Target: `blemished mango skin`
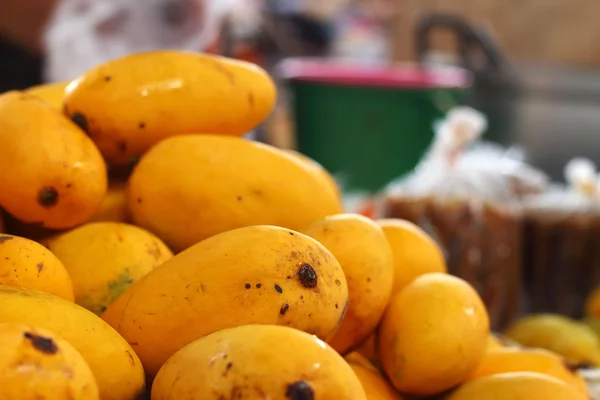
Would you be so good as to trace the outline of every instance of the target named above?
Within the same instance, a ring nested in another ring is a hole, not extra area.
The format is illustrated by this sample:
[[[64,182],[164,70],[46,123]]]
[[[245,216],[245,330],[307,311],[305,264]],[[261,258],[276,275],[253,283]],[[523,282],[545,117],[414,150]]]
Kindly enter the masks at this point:
[[[36,291],[5,286],[0,286],[0,323],[21,323],[49,330],[70,343],[83,357],[91,369],[96,379],[102,400],[129,400],[136,399],[146,391],[144,372],[141,363],[133,350],[122,337],[99,317],[74,303],[46,293]]]
[[[317,240],[332,252],[342,267],[348,283],[349,293],[349,307],[343,322],[336,334],[328,343],[340,354],[344,354],[358,346],[375,330],[389,301],[392,291],[394,268],[391,250],[385,235],[380,227],[369,218],[356,214],[338,214],[315,222],[302,232]]]
[[[61,260],[72,279],[76,303],[98,315],[102,314],[110,304],[114,301],[135,282],[172,257],[172,253],[164,243],[153,234],[133,225],[115,222],[96,222],[83,225],[44,241],[48,249]]]
[[[6,234],[0,234],[0,285],[12,286],[36,290],[52,294],[73,302],[74,296],[72,281],[65,267],[57,257],[41,244],[25,238]]]
[[[143,156],[135,168],[129,182],[128,203],[134,223],[156,234],[174,251],[178,252],[216,234],[245,226],[262,225],[274,225],[296,230],[301,230],[313,222],[329,215],[341,213],[342,206],[338,197],[306,168],[302,162],[273,147],[240,138],[210,135],[189,135],[173,137],[162,141]]]
[[[344,315],[348,297],[347,283],[343,271],[335,257],[318,242],[300,233],[283,228],[270,226],[252,226],[229,231],[210,238],[177,255],[151,272],[132,286],[108,308],[102,317],[130,343],[142,361],[148,377],[155,375],[166,360],[182,347],[196,339],[221,329],[248,324],[269,324],[290,326],[327,340],[335,333]]]
[[[67,87],[65,99],[65,114],[85,129],[99,147],[108,163],[126,166],[135,157],[139,157],[161,140],[175,135],[207,133],[240,136],[250,131],[264,121],[273,110],[277,94],[273,81],[266,72],[254,64],[213,55],[190,52],[169,50],[137,53],[107,62],[92,69]]]
[[[368,400],[358,378],[343,358],[327,345],[314,336],[288,327],[268,325],[248,325],[223,330],[194,341],[173,355],[160,370],[152,386],[152,400],[183,399],[201,399],[206,400],[239,399],[302,400],[307,399],[330,400]]]
[[[572,386],[556,378],[543,374],[531,372],[512,372],[493,375],[465,383],[453,393],[447,397],[447,400],[554,400],[589,400],[588,396],[582,393]]]
[[[96,146],[84,132],[61,114],[33,95],[19,92],[9,92],[0,96],[0,168],[3,172],[0,176],[0,207],[21,221],[53,229],[67,229],[87,221],[99,208],[107,189],[107,177],[106,166]]]
[[[99,400],[99,391],[93,373],[81,355],[65,340],[46,330],[22,324],[0,323],[0,384],[1,390],[0,399],[5,400],[21,400],[25,399],[48,400]]]

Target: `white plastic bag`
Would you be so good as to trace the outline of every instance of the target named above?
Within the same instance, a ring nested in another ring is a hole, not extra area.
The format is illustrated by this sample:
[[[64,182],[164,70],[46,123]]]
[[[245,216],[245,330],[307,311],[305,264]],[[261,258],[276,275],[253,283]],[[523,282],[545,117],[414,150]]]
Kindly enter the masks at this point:
[[[112,59],[136,52],[160,49],[176,49],[201,51],[216,41],[223,18],[228,12],[240,2],[246,3],[251,0],[60,0],[46,30],[44,40],[47,56],[45,75],[46,81],[59,81],[73,79],[92,67]]]

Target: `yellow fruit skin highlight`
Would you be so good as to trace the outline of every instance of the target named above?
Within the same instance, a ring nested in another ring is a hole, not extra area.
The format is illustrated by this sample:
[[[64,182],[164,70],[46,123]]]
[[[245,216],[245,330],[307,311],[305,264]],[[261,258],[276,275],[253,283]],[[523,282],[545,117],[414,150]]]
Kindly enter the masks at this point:
[[[527,349],[501,348],[487,352],[475,371],[471,375],[469,380],[478,379],[483,377],[506,372],[537,372],[552,376],[565,382],[573,386],[583,393],[587,395],[587,386],[585,380],[577,373],[568,368],[564,360],[559,356],[551,352],[540,349]]]
[[[392,298],[380,327],[378,345],[380,361],[385,372],[396,388],[401,392],[419,395],[431,395],[440,393],[466,380],[477,366],[485,353],[489,332],[489,319],[484,305],[475,290],[464,280],[446,274],[436,273],[423,275],[412,282]]]
[[[99,400],[99,391],[94,377],[90,368],[79,353],[65,340],[46,330],[22,324],[0,323],[0,386],[1,390],[0,399],[5,400],[44,399],[67,400]]]
[[[41,99],[57,111],[62,112],[63,107],[63,103],[65,95],[65,90],[68,85],[71,81],[64,81],[60,82],[44,84],[32,87],[24,91]]]
[[[102,314],[106,309],[113,302],[133,284],[155,268],[171,258],[173,254],[164,243],[153,234],[133,225],[114,222],[97,222],[84,225],[45,241],[45,245],[62,261],[72,279],[77,304],[97,314]]]
[[[126,182],[112,181],[109,184],[108,190],[99,209],[96,213],[88,222],[104,222],[108,221],[117,222],[130,222],[130,218],[127,203],[127,186]]]
[[[589,398],[580,392],[572,386],[558,379],[547,375],[531,372],[514,372],[499,374],[489,376],[466,383],[453,393],[447,397],[447,400],[586,400]]]
[[[297,230],[302,229],[317,220],[341,212],[341,202],[296,159],[273,147],[238,138],[209,135],[189,135],[166,139],[150,150],[140,161],[130,178],[128,200],[133,220],[136,224],[158,235],[176,252],[186,249],[202,240],[222,232],[246,226],[259,225],[275,225]]]
[[[35,291],[4,286],[0,286],[0,323],[21,323],[47,329],[68,341],[83,357],[91,369],[96,379],[102,400],[127,400],[136,399],[145,389],[145,381],[144,372],[140,362],[133,350],[116,331],[94,314],[73,303],[51,295]]]
[[[28,239],[2,233],[0,237],[0,285],[5,285],[36,290],[52,294],[73,302],[74,296],[72,281],[64,266],[58,258],[42,245]]]
[[[393,293],[396,293],[416,278],[426,273],[445,273],[447,270],[443,254],[438,245],[420,228],[416,225],[408,221],[397,219],[384,219],[377,221],[383,230],[389,242],[393,255],[395,267]]]
[[[314,238],[331,251],[342,267],[348,283],[349,297],[349,306],[345,317],[337,333],[328,343],[341,354],[345,353],[364,342],[374,330],[382,316],[391,295],[394,271],[391,250],[384,234],[377,224],[365,217],[355,214],[339,214],[316,222],[303,232]]]
[[[523,318],[512,325],[506,332],[507,336],[524,346],[544,348],[560,355],[570,362],[577,363],[590,363],[596,366],[600,366],[600,342],[591,328],[583,324],[560,315],[546,314],[538,314]]]
[[[161,140],[175,135],[208,133],[240,136],[252,130],[266,119],[273,109],[277,95],[274,83],[265,71],[253,64],[212,55],[178,51],[153,51],[129,55],[95,67],[69,86],[65,98],[65,111],[68,116],[85,125],[90,136],[97,144],[105,158],[111,164],[128,165],[133,157],[140,156]]]
[[[140,357],[148,375],[153,376],[166,360],[179,349],[196,339],[221,329],[248,324],[266,324],[287,325],[316,335],[324,340],[330,339],[341,323],[348,298],[347,283],[339,263],[327,249],[310,237],[283,228],[268,226],[258,226],[237,229],[214,236],[177,255],[138,281],[108,308],[102,317],[126,338]]]
[[[0,96],[0,170],[4,171],[0,176],[0,206],[19,220],[54,229],[67,229],[87,221],[98,209],[105,195],[107,186],[106,166],[98,150],[90,139],[74,124],[35,96],[18,92],[10,92]]]
[[[279,400],[302,399],[335,400],[367,400],[359,381],[348,364],[334,350],[312,335],[287,327],[263,325],[248,325],[223,330],[194,341],[173,355],[161,369],[153,383],[151,400],[184,399],[192,398],[207,400],[234,399],[264,399]]]

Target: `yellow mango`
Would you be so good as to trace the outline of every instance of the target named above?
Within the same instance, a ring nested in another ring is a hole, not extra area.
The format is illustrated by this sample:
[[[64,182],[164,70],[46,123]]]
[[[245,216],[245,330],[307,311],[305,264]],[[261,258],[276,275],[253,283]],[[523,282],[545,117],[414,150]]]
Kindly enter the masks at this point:
[[[123,182],[115,180],[110,180],[108,190],[99,209],[89,222],[100,222],[104,221],[123,222],[130,222],[129,212],[127,204],[127,191],[126,193],[127,186],[126,182]]]
[[[365,393],[367,400],[403,400],[400,395],[378,372],[360,365],[354,364],[349,364],[361,383]]]
[[[113,302],[135,282],[172,257],[172,253],[161,240],[152,234],[136,226],[114,222],[97,222],[83,225],[44,242],[48,249],[62,261],[73,281],[76,303],[97,314],[102,314],[109,305]]]
[[[134,223],[158,235],[176,252],[180,251],[216,234],[241,227],[256,225],[273,225],[298,230],[328,215],[341,213],[340,200],[306,169],[300,161],[273,147],[239,138],[210,135],[188,135],[166,139],[150,150],[140,161],[134,170],[129,182],[128,202]]]
[[[445,399],[447,400],[565,400],[586,400],[589,398],[572,386],[556,378],[543,374],[532,372],[513,372],[493,375],[489,376],[469,382],[463,385]]]
[[[288,327],[264,325],[248,325],[222,330],[194,341],[173,355],[160,370],[152,386],[152,400],[185,399],[219,400],[223,399],[320,400],[367,400],[360,383],[353,371],[340,355],[316,337]]]
[[[65,400],[99,400],[99,391],[94,377],[90,368],[80,354],[65,340],[46,330],[21,324],[0,323],[0,383],[1,391],[0,398],[4,400],[44,399]]]
[[[0,176],[0,206],[19,220],[54,229],[66,229],[82,223],[91,218],[99,207],[105,194],[107,185],[106,166],[98,150],[90,139],[74,124],[35,96],[18,92],[10,92],[0,96],[0,170],[4,171]]]
[[[447,269],[444,257],[442,251],[432,238],[416,225],[408,221],[397,219],[385,219],[377,221],[383,230],[388,240],[392,250],[395,267],[393,293],[396,293],[416,278],[427,273],[446,273]]]
[[[477,293],[466,281],[453,276],[441,273],[424,274],[414,280],[392,298],[379,329],[378,347],[381,364],[387,375],[397,389],[402,392],[418,395],[432,395],[440,393],[466,380],[477,366],[485,354],[489,332],[489,318],[483,302]]]
[[[161,140],[175,135],[208,133],[240,136],[255,128],[267,118],[274,108],[276,97],[276,89],[272,80],[266,72],[254,64],[207,54],[179,51],[153,51],[129,55],[95,67],[68,86],[65,101],[65,113],[83,128],[97,144],[107,161],[112,164],[126,165],[135,157],[139,157]]]
[[[179,349],[198,338],[224,328],[255,323],[286,325],[314,334],[324,340],[330,339],[342,320],[348,299],[347,283],[340,265],[331,253],[316,241],[302,234],[283,228],[267,226],[255,226],[229,231],[210,238],[177,255],[142,278],[111,305],[103,315],[104,319],[127,339],[141,359],[147,374],[154,375],[165,361]]]
[[[488,336],[487,346],[486,348],[488,352],[491,351],[504,348],[504,346],[500,339],[497,337],[492,333]]]
[[[0,237],[0,285],[12,286],[36,290],[52,294],[73,302],[74,296],[72,281],[64,266],[58,258],[42,245],[28,239],[2,233]]]
[[[348,354],[344,357],[347,362],[351,365],[358,365],[376,372],[377,373],[379,373],[376,367],[364,356],[358,352],[356,351],[355,351]]]
[[[36,291],[5,286],[0,286],[0,323],[20,323],[47,329],[68,341],[83,357],[91,369],[96,379],[102,400],[127,400],[136,399],[145,389],[145,381],[144,372],[140,362],[134,351],[116,331],[94,314],[75,304],[52,295]]]
[[[341,194],[340,189],[337,183],[334,178],[321,164],[309,157],[305,155],[294,150],[286,150],[287,154],[291,155],[301,161],[310,172],[315,175],[316,178],[323,181],[323,187],[328,187],[337,197],[341,198]]]
[[[27,93],[33,95],[45,101],[49,105],[58,111],[62,112],[63,107],[63,103],[65,95],[65,88],[69,85],[70,81],[61,81],[63,82],[48,83],[35,86],[24,91]]]
[[[318,241],[331,251],[342,267],[348,283],[349,299],[349,306],[345,317],[337,333],[328,343],[342,355],[364,342],[375,329],[379,322],[390,299],[393,282],[394,267],[391,250],[385,235],[379,226],[369,218],[356,214],[340,214],[317,221],[302,231]]]

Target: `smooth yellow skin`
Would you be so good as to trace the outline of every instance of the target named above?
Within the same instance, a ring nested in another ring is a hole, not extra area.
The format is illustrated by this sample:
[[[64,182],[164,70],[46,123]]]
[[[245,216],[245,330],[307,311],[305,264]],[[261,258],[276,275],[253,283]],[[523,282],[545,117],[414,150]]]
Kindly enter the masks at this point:
[[[586,302],[585,307],[585,313],[588,318],[600,318],[600,287],[594,290],[589,296]]]
[[[407,393],[421,395],[431,395],[440,393],[466,380],[476,367],[485,354],[489,332],[489,319],[484,304],[474,289],[465,281],[456,277],[440,273],[424,275],[416,279],[392,298],[380,327],[378,345],[380,361],[387,375],[398,390]]]
[[[560,315],[546,314],[539,314],[525,317],[515,323],[506,331],[506,335],[510,338],[525,346],[543,348],[559,354],[567,360],[574,363],[589,363],[596,366],[600,366],[600,342],[592,329],[584,324]]]
[[[500,340],[492,333],[488,336],[487,347],[487,352],[491,351],[504,348],[504,346]]]
[[[311,158],[303,154],[293,150],[286,150],[287,154],[291,155],[301,161],[310,172],[314,174],[316,178],[322,181],[324,187],[326,187],[332,192],[339,198],[341,198],[341,192],[339,187],[333,176],[319,163]]]
[[[331,251],[342,267],[348,283],[349,299],[349,306],[345,317],[339,329],[335,335],[328,343],[340,354],[344,354],[364,342],[375,329],[379,322],[390,299],[393,281],[394,266],[390,247],[387,240],[380,227],[370,219],[357,214],[339,214],[315,222],[302,232],[317,240]]]
[[[134,283],[171,258],[173,254],[164,243],[153,234],[133,225],[114,222],[98,222],[86,224],[48,240],[45,244],[63,263],[72,279],[75,292],[75,300],[77,304],[99,315]]]
[[[109,182],[108,190],[99,209],[89,222],[101,222],[105,221],[120,222],[129,222],[130,220],[129,212],[127,204],[127,182],[115,181],[114,180]]]
[[[359,347],[356,351],[358,353],[362,356],[366,358],[371,363],[374,365],[379,365],[378,352],[376,344],[377,338],[377,332],[373,332]]]
[[[141,279],[111,305],[103,315],[104,319],[127,339],[141,359],[147,374],[152,376],[171,355],[187,344],[198,338],[224,328],[254,323],[286,325],[314,334],[324,340],[330,339],[342,320],[348,298],[347,284],[342,268],[332,254],[316,241],[302,234],[282,228],[269,226],[239,228],[210,238],[177,255]],[[316,274],[316,279],[307,279],[307,270]]]
[[[41,244],[25,238],[6,234],[1,234],[0,239],[0,285],[11,286],[36,290],[52,294],[73,302],[74,298],[73,285],[65,267],[59,259]]]
[[[69,85],[70,81],[65,81],[61,82],[44,84],[32,87],[24,91],[27,93],[35,96],[43,100],[53,108],[58,111],[62,112],[63,107],[63,103],[65,95],[65,88]]]
[[[299,230],[326,216],[340,213],[342,207],[339,199],[323,187],[322,183],[311,174],[300,161],[273,147],[239,138],[209,135],[188,135],[166,139],[150,150],[140,161],[130,178],[128,200],[134,223],[160,236],[176,252],[186,249],[202,240],[222,232],[246,226],[259,225],[273,225]]]
[[[35,96],[18,92],[10,92],[0,96],[0,170],[4,171],[0,176],[0,206],[21,221],[31,223],[54,229],[67,229],[87,221],[98,209],[105,195],[107,186],[106,166],[98,150],[90,139],[74,124]]]
[[[26,399],[47,400],[99,400],[99,395],[98,387],[92,372],[82,356],[65,340],[46,330],[21,324],[5,323],[0,323],[0,384],[1,390],[0,399],[5,400],[22,400]]]
[[[393,293],[397,293],[416,278],[427,273],[443,273],[448,272],[443,254],[439,247],[432,238],[416,225],[408,221],[397,219],[384,219],[377,221],[387,238],[392,250],[395,267]]]
[[[447,397],[447,400],[566,400],[588,400],[588,397],[580,392],[572,386],[556,378],[543,374],[532,372],[514,372],[494,375],[471,381],[463,385],[456,391]]]
[[[129,400],[134,399],[145,390],[145,376],[140,362],[133,350],[119,334],[97,316],[76,304],[48,294],[31,290],[0,286],[0,323],[22,323],[50,330],[66,340],[81,354],[93,372],[96,379],[102,400]]]
[[[89,133],[109,163],[127,165],[133,157],[139,157],[161,140],[175,135],[208,133],[240,136],[250,131],[264,121],[273,110],[277,94],[274,83],[266,72],[254,64],[212,55],[179,51],[155,51],[134,54],[103,64],[89,71],[67,88],[65,100],[65,112],[69,117],[85,121]]]
[[[357,365],[375,372],[379,374],[379,373],[375,366],[364,356],[356,351],[355,351],[350,353],[344,357],[347,362],[351,365]]]
[[[349,364],[360,381],[366,396],[366,400],[402,400],[402,398],[398,392],[379,374],[371,369],[355,364]]]
[[[302,399],[335,400],[367,400],[360,383],[350,367],[340,355],[316,337],[288,327],[263,325],[248,325],[222,330],[194,341],[173,355],[160,370],[152,386],[152,400],[185,399],[219,400],[223,399],[258,400],[262,399],[279,400]]]

